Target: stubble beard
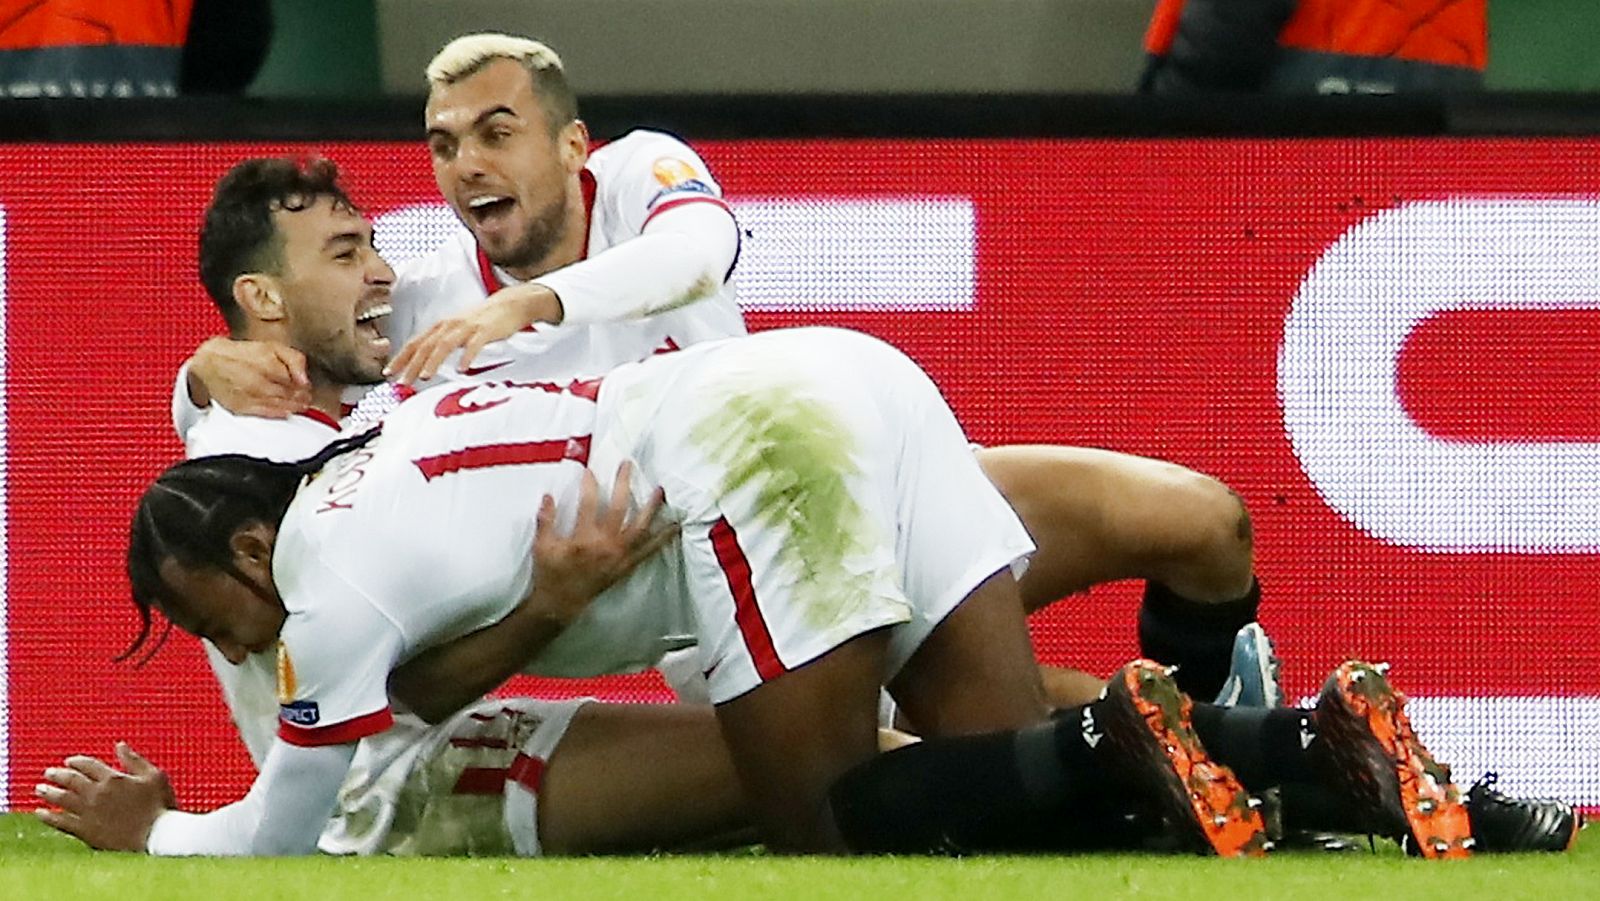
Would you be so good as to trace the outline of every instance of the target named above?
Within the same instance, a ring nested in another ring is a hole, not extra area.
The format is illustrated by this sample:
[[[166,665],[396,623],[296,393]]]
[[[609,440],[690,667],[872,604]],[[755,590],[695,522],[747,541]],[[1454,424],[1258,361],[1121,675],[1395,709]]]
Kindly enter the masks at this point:
[[[545,261],[551,252],[565,235],[566,228],[565,209],[565,197],[553,200],[533,216],[520,239],[508,253],[498,255],[485,250],[491,262],[503,269],[514,272],[523,270],[528,278],[541,273],[531,271]]]

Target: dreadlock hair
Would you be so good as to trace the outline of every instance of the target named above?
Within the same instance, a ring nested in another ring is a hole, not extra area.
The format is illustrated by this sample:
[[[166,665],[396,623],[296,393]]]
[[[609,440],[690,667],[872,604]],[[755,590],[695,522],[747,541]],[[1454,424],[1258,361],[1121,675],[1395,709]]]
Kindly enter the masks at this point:
[[[278,210],[297,211],[312,207],[320,196],[330,196],[337,207],[355,208],[340,183],[337,166],[328,159],[254,158],[239,162],[217,183],[200,232],[198,259],[200,280],[232,331],[239,332],[245,324],[246,315],[233,296],[233,283],[240,275],[255,272],[280,274],[283,263],[283,238],[272,216]]]
[[[136,638],[116,659],[129,660],[152,636],[152,608],[162,608],[170,598],[170,590],[160,574],[161,565],[169,559],[184,567],[214,568],[244,579],[233,563],[232,538],[242,528],[257,522],[277,526],[302,482],[337,457],[370,443],[382,430],[377,428],[334,442],[314,456],[298,462],[276,462],[238,454],[194,458],[176,464],[162,473],[142,495],[131,522],[126,568],[141,626]],[[141,665],[158,651],[170,633],[170,620],[155,643],[137,662]]]

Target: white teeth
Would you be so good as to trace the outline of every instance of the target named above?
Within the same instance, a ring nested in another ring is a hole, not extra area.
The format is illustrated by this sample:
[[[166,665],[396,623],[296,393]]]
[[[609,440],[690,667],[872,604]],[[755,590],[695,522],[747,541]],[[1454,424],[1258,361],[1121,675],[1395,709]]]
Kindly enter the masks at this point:
[[[469,200],[468,205],[470,208],[477,209],[492,203],[507,199],[499,196],[481,196]]]
[[[357,323],[362,323],[391,314],[392,308],[390,304],[382,304],[371,308],[360,314],[356,318]]]

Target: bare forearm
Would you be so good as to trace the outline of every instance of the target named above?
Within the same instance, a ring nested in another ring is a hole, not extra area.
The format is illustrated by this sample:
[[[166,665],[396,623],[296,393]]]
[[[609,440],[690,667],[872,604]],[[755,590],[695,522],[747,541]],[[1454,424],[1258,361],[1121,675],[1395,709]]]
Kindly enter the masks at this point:
[[[389,676],[390,695],[427,722],[437,724],[494,689],[516,673],[564,630],[568,621],[525,605],[515,610],[501,621],[443,645],[426,650],[409,660]]]

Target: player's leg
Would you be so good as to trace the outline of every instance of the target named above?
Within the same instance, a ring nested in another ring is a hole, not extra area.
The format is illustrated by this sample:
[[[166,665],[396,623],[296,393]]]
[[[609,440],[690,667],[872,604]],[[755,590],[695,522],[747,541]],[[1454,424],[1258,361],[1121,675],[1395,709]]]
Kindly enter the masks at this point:
[[[1158,581],[1176,593],[1200,603],[1222,603],[1247,593],[1253,576],[1253,546],[1248,515],[1240,498],[1218,480],[1172,463],[1099,449],[1048,445],[1017,445],[977,449],[976,456],[984,471],[1022,519],[1040,550],[1020,582],[1023,600],[1030,612],[1065,596],[1105,582],[1132,578]]]
[[[591,703],[578,711],[545,767],[538,800],[538,834],[545,855],[647,852],[660,849],[707,848],[753,840],[748,809],[713,710],[708,706],[680,704],[625,704]]]
[[[1183,689],[1201,698],[1215,697],[1225,677],[1236,631],[1255,619],[1260,596],[1253,579],[1253,544],[1249,516],[1241,500],[1221,482],[1175,464],[1097,449],[1050,446],[1012,446],[978,450],[977,457],[984,470],[1022,518],[1039,549],[1020,585],[1029,611],[1095,584],[1129,578],[1145,579],[1147,585],[1139,626],[1142,654],[1180,667],[1176,677]]]
[[[926,736],[965,735],[1016,729],[1043,722],[1050,709],[1017,597],[1016,583],[1008,568],[984,581],[926,637],[888,686],[906,717]]]
[[[763,836],[772,849],[784,852],[843,852],[848,850],[836,828],[828,802],[828,792],[841,775],[877,754],[877,691],[885,653],[885,635],[881,630],[859,635],[818,658],[717,706],[716,712],[736,770]]]

